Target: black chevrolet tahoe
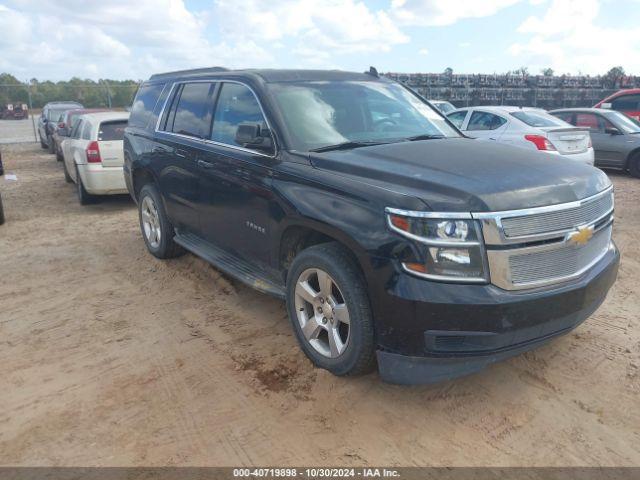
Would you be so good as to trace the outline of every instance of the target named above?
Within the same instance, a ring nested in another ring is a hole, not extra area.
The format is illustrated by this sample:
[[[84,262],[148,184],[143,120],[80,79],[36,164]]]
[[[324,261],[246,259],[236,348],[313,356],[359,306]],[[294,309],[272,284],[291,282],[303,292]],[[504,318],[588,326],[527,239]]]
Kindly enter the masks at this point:
[[[231,70],[212,68],[155,75],[141,85],[133,104],[124,142],[124,171],[128,189],[138,206],[141,231],[148,250],[158,258],[170,258],[189,250],[235,278],[259,290],[285,300],[291,323],[302,350],[315,365],[339,375],[362,374],[377,366],[383,380],[407,384],[433,382],[474,372],[492,363],[530,349],[573,329],[599,307],[616,278],[620,254],[611,239],[614,203],[611,181],[600,170],[539,152],[468,139],[423,98],[405,86],[371,73],[292,70]]]

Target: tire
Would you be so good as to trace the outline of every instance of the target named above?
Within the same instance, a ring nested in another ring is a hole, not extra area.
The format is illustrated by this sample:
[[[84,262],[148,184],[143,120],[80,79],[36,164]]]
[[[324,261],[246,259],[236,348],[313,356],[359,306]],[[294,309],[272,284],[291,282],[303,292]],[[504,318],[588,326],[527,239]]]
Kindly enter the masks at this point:
[[[640,153],[636,153],[634,156],[629,159],[628,166],[629,173],[633,176],[637,178],[640,178]]]
[[[156,257],[160,259],[167,259],[177,257],[184,254],[185,250],[174,241],[175,229],[167,217],[161,197],[156,188],[153,184],[146,184],[141,188],[138,198],[139,223],[144,241],[149,252]]]
[[[47,143],[44,142],[41,135],[39,135],[40,143],[42,149],[48,149],[48,147]]]
[[[80,205],[88,205],[94,203],[97,198],[93,195],[89,194],[86,190],[84,186],[77,167],[76,165],[76,181],[77,193]]]
[[[49,153],[53,154],[56,153],[55,144],[54,140],[52,136],[48,136],[47,138],[48,142],[47,146]]]
[[[72,183],[73,181],[68,172],[65,161],[64,163],[63,161],[63,166],[64,176],[66,183]]]
[[[373,320],[364,278],[346,249],[338,243],[328,243],[310,247],[299,253],[293,261],[288,273],[286,297],[288,314],[297,339],[303,351],[316,367],[325,369],[338,376],[352,376],[366,374],[375,367],[375,349]],[[321,282],[325,282],[325,288],[320,288]],[[341,320],[348,319],[347,325]]]
[[[57,161],[62,162],[64,161],[64,158],[60,149],[61,148],[56,148],[56,157]]]

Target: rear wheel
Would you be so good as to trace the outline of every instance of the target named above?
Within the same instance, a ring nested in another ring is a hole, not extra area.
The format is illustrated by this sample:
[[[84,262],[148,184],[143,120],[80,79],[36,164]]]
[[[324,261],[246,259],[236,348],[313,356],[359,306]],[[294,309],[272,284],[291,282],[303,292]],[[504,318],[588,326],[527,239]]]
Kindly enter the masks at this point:
[[[632,158],[630,158],[628,165],[628,169],[631,175],[637,178],[640,178],[640,153],[636,153]]]
[[[48,144],[47,146],[49,153],[53,154],[56,153],[55,150],[55,142],[52,136],[48,136],[47,138],[48,140]]]
[[[184,249],[174,242],[175,230],[164,210],[160,195],[153,184],[148,184],[142,187],[138,197],[139,222],[145,243],[149,252],[158,258],[162,259],[173,258],[181,255],[185,253]]]
[[[84,186],[80,174],[76,165],[76,179],[77,193],[79,201],[81,205],[88,205],[95,202],[96,197],[88,193]]]
[[[60,148],[61,147],[56,147],[56,157],[57,161],[63,162],[64,158],[62,154],[62,152]]]
[[[44,142],[41,135],[39,135],[40,142],[41,148],[46,149],[49,147],[45,141]]]
[[[67,167],[65,162],[63,162],[63,168],[65,181],[68,183],[72,183],[73,181],[69,174]]]
[[[287,308],[292,325],[301,348],[311,361],[318,367],[328,370],[336,375],[359,375],[371,371],[375,364],[375,352],[372,316],[365,284],[363,277],[346,249],[336,242],[311,247],[302,251],[293,261],[287,278]]]

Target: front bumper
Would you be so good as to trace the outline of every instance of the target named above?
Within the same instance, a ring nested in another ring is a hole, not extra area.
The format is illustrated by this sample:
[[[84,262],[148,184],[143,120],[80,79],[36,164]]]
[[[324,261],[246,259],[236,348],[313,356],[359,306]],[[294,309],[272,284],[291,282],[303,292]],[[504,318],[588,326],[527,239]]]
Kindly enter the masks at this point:
[[[584,321],[599,307],[616,278],[620,258],[618,250],[613,248],[597,264],[578,279],[564,284],[528,291],[506,291],[491,285],[459,285],[430,282],[401,273],[375,302],[375,310],[380,312],[377,319],[379,349],[377,355],[380,375],[384,381],[402,384],[421,384],[442,381],[476,372],[491,364],[537,347],[555,337],[567,333]]]

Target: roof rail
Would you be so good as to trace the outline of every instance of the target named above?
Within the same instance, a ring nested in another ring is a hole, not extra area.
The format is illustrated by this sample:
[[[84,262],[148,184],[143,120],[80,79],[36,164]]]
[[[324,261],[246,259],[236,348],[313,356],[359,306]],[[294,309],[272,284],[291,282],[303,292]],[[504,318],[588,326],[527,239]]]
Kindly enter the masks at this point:
[[[363,72],[376,78],[379,78],[379,74],[376,68],[372,66],[370,66],[368,71]]]
[[[182,70],[160,73],[152,75],[148,80],[152,80],[183,75],[187,75],[205,73],[209,73],[229,71],[226,67],[215,66],[213,67],[207,67],[203,68]]]

